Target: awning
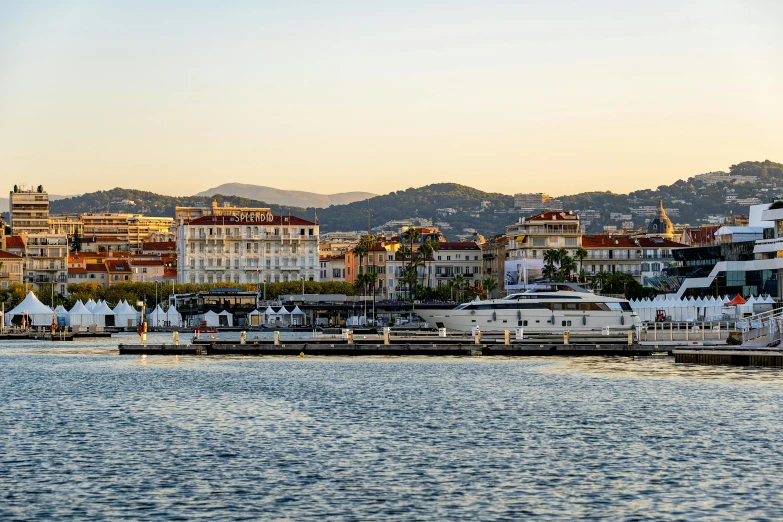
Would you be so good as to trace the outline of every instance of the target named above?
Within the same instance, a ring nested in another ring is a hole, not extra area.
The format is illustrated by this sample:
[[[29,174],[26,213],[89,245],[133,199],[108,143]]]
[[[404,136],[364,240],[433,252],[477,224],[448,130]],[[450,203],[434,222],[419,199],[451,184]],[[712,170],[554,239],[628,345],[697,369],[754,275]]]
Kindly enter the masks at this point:
[[[515,240],[518,242],[524,242],[526,235],[519,235],[521,236],[516,236]]]

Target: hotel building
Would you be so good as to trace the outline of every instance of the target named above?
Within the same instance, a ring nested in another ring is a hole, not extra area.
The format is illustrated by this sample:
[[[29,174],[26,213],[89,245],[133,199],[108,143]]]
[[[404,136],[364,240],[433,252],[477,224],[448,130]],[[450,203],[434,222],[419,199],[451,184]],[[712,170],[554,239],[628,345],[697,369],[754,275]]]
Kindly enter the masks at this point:
[[[307,280],[320,281],[320,271],[318,251],[319,237],[319,224],[293,216],[272,214],[269,208],[242,208],[226,206],[219,207],[214,202],[211,208],[177,207],[177,283],[220,283],[224,282],[243,283],[278,282]]]

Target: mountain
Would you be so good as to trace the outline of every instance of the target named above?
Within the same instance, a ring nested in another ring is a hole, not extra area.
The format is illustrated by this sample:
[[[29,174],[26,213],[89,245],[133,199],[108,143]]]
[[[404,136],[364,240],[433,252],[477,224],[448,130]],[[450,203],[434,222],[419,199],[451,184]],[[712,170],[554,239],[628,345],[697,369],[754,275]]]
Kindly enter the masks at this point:
[[[9,198],[0,198],[0,213],[9,212]],[[62,195],[58,195],[50,194],[49,197],[50,201],[54,201],[62,199],[74,197],[75,196]]]
[[[324,195],[310,192],[291,190],[283,190],[270,187],[237,183],[228,183],[200,192],[194,196],[212,196],[218,194],[226,196],[239,196],[281,205],[316,208],[323,208],[333,205],[342,205],[372,198],[375,194],[364,192],[348,192]]]
[[[398,191],[361,201],[324,208],[285,206],[237,196],[203,196],[173,197],[135,190],[117,189],[92,193],[52,202],[51,212],[136,212],[161,216],[173,216],[175,206],[209,206],[212,200],[243,206],[271,207],[274,213],[289,213],[311,220],[317,215],[322,232],[366,230],[369,207],[371,226],[377,227],[390,221],[416,217],[429,219],[438,224],[448,239],[454,239],[467,228],[475,229],[485,236],[505,232],[505,226],[517,220],[521,215],[514,207],[512,195],[489,193],[454,183],[442,183]],[[717,172],[694,176],[671,184],[624,194],[608,192],[590,192],[561,197],[565,209],[580,211],[586,233],[602,232],[605,226],[621,227],[631,221],[634,227],[645,227],[652,206],[653,213],[661,199],[673,222],[696,226],[729,214],[747,214],[749,204],[783,199],[783,163],[765,162],[745,162],[734,165],[726,172]]]

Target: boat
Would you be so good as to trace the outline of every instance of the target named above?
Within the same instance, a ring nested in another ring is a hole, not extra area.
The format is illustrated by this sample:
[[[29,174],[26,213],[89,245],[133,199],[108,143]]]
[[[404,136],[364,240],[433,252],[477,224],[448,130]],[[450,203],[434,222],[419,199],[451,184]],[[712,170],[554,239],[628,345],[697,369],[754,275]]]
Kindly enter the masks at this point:
[[[503,298],[463,303],[452,309],[430,309],[417,307],[415,311],[423,320],[439,328],[461,332],[471,332],[477,326],[481,332],[512,330],[521,327],[526,332],[545,333],[580,332],[612,330],[626,330],[640,326],[640,320],[626,299],[596,295],[577,283],[551,283],[537,284],[524,292],[511,294]]]

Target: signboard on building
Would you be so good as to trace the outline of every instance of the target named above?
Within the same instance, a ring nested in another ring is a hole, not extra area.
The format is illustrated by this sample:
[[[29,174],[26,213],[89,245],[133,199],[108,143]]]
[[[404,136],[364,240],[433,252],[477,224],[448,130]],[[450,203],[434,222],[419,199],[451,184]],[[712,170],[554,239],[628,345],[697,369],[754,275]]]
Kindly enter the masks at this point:
[[[528,285],[536,279],[541,277],[541,272],[543,268],[543,259],[519,259],[517,260],[506,260],[505,265],[505,288],[508,290],[521,290],[526,289]]]

